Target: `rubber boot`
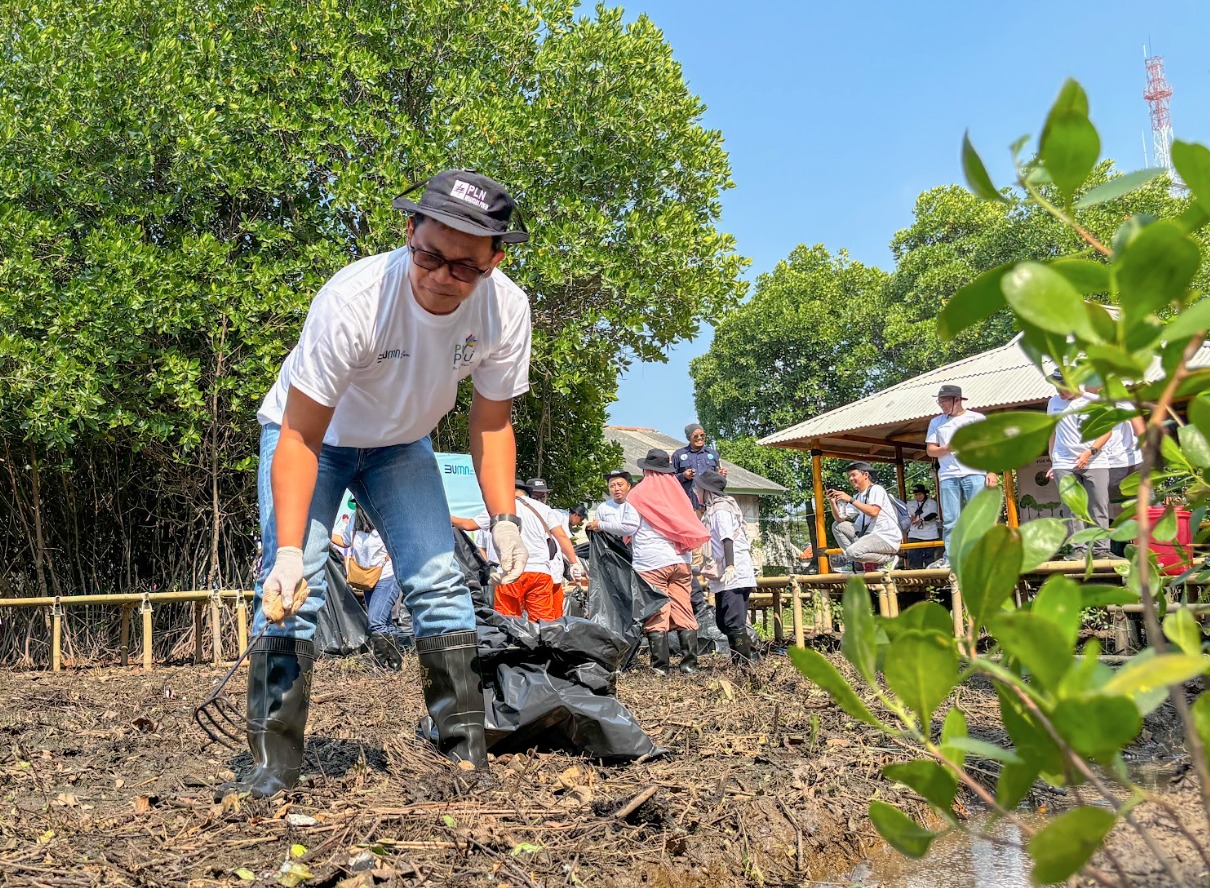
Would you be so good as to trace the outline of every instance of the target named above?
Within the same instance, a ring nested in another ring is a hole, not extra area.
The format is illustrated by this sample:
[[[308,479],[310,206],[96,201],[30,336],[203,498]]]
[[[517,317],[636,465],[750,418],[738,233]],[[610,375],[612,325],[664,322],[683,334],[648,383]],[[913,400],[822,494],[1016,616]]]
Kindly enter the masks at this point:
[[[482,677],[475,630],[466,630],[447,634],[416,639],[416,650],[418,655],[424,695],[439,751],[454,761],[468,761],[477,769],[486,767],[487,759],[484,720],[485,716]]]
[[[681,648],[683,655],[678,668],[681,673],[690,674],[698,672],[698,643],[697,630],[679,630],[678,635]]]
[[[751,641],[746,631],[738,633],[728,633],[727,636],[731,650],[731,660],[733,665],[741,667],[748,667],[752,661]]]
[[[248,776],[219,790],[223,794],[232,791],[249,794],[253,798],[264,798],[295,786],[300,776],[315,654],[312,642],[289,637],[264,636],[249,657],[246,727],[254,768]]]
[[[650,664],[653,671],[662,676],[667,675],[670,659],[669,645],[666,631],[653,631],[647,633],[650,655]]]
[[[401,653],[394,638],[378,632],[373,632],[370,637],[370,647],[374,660],[380,667],[393,671],[401,671],[403,662]]]

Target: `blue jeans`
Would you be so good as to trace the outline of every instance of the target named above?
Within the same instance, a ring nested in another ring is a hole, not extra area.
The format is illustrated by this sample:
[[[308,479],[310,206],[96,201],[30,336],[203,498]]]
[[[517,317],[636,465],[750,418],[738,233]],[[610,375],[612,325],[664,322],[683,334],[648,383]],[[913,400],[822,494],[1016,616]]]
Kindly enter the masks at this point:
[[[298,613],[269,627],[268,634],[311,640],[326,593],[325,568],[331,531],[344,491],[347,487],[378,529],[392,559],[407,609],[412,614],[415,637],[420,638],[476,628],[472,599],[455,558],[453,532],[443,485],[429,437],[413,443],[377,448],[322,447],[303,549],[305,570],[311,592]],[[258,494],[263,550],[262,569],[255,586],[253,634],[258,633],[266,622],[261,605],[263,583],[275,561],[277,543],[270,470],[281,430],[277,424],[262,427],[258,480]]]
[[[393,611],[401,590],[394,573],[380,580],[371,591],[365,594],[365,601],[368,618],[368,625],[371,632],[390,635],[394,633]]]
[[[946,559],[950,557],[949,545],[952,532],[958,520],[962,508],[986,487],[986,475],[982,474],[968,475],[957,478],[943,479],[939,480],[939,498],[943,519],[943,536]]]

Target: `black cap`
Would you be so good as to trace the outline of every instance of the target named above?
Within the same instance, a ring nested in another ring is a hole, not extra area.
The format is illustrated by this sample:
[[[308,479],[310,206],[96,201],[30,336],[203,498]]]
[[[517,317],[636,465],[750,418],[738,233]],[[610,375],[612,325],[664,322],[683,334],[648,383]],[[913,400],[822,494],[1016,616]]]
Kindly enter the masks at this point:
[[[633,483],[633,479],[630,473],[624,469],[620,468],[609,471],[604,477],[608,481],[618,477],[625,478],[628,482]]]
[[[510,230],[510,222],[516,207],[515,201],[503,186],[491,178],[469,170],[446,170],[435,175],[427,181],[413,186],[393,201],[394,208],[434,219],[458,231],[472,235],[499,238],[506,243],[523,243],[530,238],[522,222],[518,230]],[[425,190],[418,203],[408,199],[407,195],[424,184]]]
[[[588,508],[582,504],[574,506],[569,512],[569,515],[576,515],[585,520],[588,520]]]
[[[861,472],[872,473],[873,469],[870,463],[866,461],[853,461],[846,467],[846,471],[856,470]]]
[[[670,455],[664,450],[657,448],[650,448],[646,458],[637,461],[638,467],[645,471],[651,471],[663,474],[674,474],[676,470],[672,465]]]
[[[695,474],[693,481],[695,487],[708,492],[718,494],[722,494],[725,490],[727,483],[727,478],[721,474],[713,470],[705,470],[699,474]]]
[[[549,489],[543,478],[533,478],[526,482],[531,493],[549,494]]]
[[[929,493],[928,489],[925,485],[921,484],[916,484],[912,489],[912,493],[923,493],[927,495]]]
[[[941,386],[935,398],[956,398],[960,400],[967,400],[963,395],[960,387],[955,385],[946,384]]]
[[[531,492],[531,488],[527,482],[519,478],[515,479],[515,489],[523,490],[527,495]]]

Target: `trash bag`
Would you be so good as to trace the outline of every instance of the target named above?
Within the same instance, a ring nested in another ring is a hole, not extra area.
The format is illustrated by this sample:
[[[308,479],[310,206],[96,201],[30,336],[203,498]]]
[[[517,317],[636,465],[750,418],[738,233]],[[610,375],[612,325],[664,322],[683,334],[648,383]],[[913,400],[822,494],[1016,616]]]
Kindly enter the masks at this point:
[[[605,762],[620,762],[665,754],[652,741],[628,710],[613,696],[618,665],[630,648],[621,635],[582,618],[568,617],[538,624],[479,609],[479,652],[484,679],[485,731],[488,750],[494,754],[521,752],[534,748],[587,755]]]
[[[590,621],[619,634],[626,641],[628,653],[620,663],[624,669],[635,656],[643,639],[642,627],[645,621],[660,610],[668,600],[667,596],[650,585],[633,569],[629,547],[619,538],[609,533],[595,532],[589,534],[589,581],[587,597],[588,617]]]
[[[342,559],[338,549],[329,545],[329,555],[325,568],[326,590],[324,607],[317,613],[317,624],[313,641],[320,656],[347,656],[364,650],[369,637],[368,616],[363,604],[353,593],[347,583]]]

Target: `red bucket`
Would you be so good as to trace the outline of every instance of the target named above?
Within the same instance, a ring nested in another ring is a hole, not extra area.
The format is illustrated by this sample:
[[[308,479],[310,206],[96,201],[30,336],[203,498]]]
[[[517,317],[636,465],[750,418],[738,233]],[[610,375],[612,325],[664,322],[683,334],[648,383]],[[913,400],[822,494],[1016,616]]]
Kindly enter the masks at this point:
[[[1191,565],[1193,556],[1192,545],[1193,540],[1190,525],[1191,511],[1179,509],[1175,511],[1177,526],[1175,542],[1160,542],[1153,539],[1151,543],[1151,551],[1155,553],[1160,571],[1166,575],[1178,575],[1186,570]],[[1152,507],[1148,509],[1152,527],[1165,513],[1165,507]]]

